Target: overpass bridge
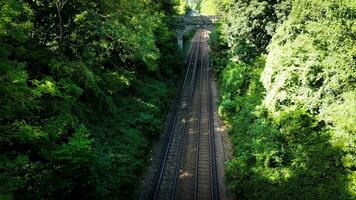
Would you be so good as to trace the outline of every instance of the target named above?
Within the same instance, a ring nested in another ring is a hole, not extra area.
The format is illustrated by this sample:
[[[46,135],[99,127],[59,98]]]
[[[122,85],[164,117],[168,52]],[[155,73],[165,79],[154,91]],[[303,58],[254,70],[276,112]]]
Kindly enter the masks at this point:
[[[175,19],[178,24],[178,26],[197,25],[212,25],[216,23],[219,19],[219,16],[183,16],[179,17],[176,17]]]
[[[201,15],[203,16],[183,16],[177,17],[174,19],[176,24],[177,29],[176,30],[176,34],[178,41],[178,45],[180,49],[183,49],[183,36],[188,32],[193,29],[202,28],[204,28],[208,30],[212,30],[215,23],[216,24],[220,18],[219,16],[205,16]]]

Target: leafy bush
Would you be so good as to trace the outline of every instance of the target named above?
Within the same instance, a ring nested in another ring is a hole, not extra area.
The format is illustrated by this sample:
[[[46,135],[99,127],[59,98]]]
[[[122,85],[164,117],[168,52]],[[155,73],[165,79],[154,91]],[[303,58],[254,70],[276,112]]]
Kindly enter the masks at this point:
[[[304,1],[294,0],[288,5],[289,0],[275,4],[266,4],[266,1],[226,1],[220,4],[227,15],[223,25],[228,28],[216,31],[212,38],[213,56],[215,67],[220,75],[221,102],[219,112],[229,125],[229,131],[234,149],[234,158],[226,164],[228,186],[238,197],[246,199],[352,199],[356,198],[355,147],[355,115],[356,111],[355,80],[356,75],[354,29],[356,4],[350,1],[326,1],[312,0]],[[260,35],[269,34],[273,39],[260,40],[267,37],[249,34],[254,27]],[[282,20],[275,20],[274,15],[280,16],[281,11],[291,9],[291,11],[282,13]],[[271,16],[261,23],[256,16]],[[268,32],[271,23],[275,23],[275,32]],[[251,21],[257,26],[246,27]],[[260,52],[268,52],[266,59]],[[227,50],[225,44],[230,44]],[[219,53],[220,48],[224,53]]]

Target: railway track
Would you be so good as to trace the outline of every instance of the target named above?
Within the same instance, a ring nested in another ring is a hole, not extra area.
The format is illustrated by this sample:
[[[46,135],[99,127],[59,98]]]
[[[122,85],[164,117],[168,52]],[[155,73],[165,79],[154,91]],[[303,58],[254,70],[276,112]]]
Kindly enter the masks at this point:
[[[199,87],[200,91],[199,106],[197,114],[198,121],[196,147],[197,151],[196,156],[195,184],[194,199],[219,199],[218,191],[218,187],[216,169],[215,137],[214,136],[213,114],[212,107],[212,98],[210,80],[210,72],[208,58],[208,48],[207,41],[205,41],[202,46],[202,55],[200,73],[200,82],[201,82]],[[204,32],[204,40],[207,40],[207,34],[208,33]]]
[[[168,123],[167,136],[164,144],[164,148],[161,155],[160,166],[157,172],[150,197],[152,199],[219,199],[219,194],[217,176],[213,116],[212,95],[210,81],[210,74],[208,58],[208,45],[207,41],[208,35],[207,31],[199,29],[194,37],[188,61],[186,73],[180,93],[174,111],[174,115]]]

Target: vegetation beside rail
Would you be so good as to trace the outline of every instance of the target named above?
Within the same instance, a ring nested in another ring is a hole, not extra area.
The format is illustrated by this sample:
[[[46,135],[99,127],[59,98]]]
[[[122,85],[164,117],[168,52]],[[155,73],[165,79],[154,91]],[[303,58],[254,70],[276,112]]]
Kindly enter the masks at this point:
[[[234,158],[226,164],[228,187],[241,199],[356,199],[356,68],[355,63],[356,51],[355,35],[356,7],[355,1],[347,0],[283,0],[279,1],[261,0],[220,0],[218,13],[222,16],[221,24],[211,36],[213,55],[213,65],[220,78],[221,99],[219,112],[228,124],[234,150]]]
[[[135,199],[141,176],[146,167],[149,151],[152,144],[161,134],[164,114],[174,89],[176,80],[182,72],[182,59],[176,48],[176,39],[172,31],[171,16],[175,15],[178,1],[162,0],[154,1],[148,0],[90,1],[55,0],[51,1],[9,0],[1,0],[0,5],[0,187],[0,199]]]

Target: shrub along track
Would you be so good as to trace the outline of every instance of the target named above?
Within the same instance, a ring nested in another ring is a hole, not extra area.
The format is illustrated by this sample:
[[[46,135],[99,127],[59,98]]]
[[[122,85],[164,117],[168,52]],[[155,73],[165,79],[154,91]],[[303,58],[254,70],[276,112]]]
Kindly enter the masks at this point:
[[[222,183],[218,179],[216,152],[214,118],[211,79],[208,56],[209,49],[208,44],[208,31],[199,29],[192,40],[192,46],[187,65],[188,65],[185,77],[181,91],[175,107],[173,116],[167,125],[166,131],[166,137],[160,159],[160,166],[156,174],[150,196],[150,199],[220,199],[221,193],[220,189]]]

